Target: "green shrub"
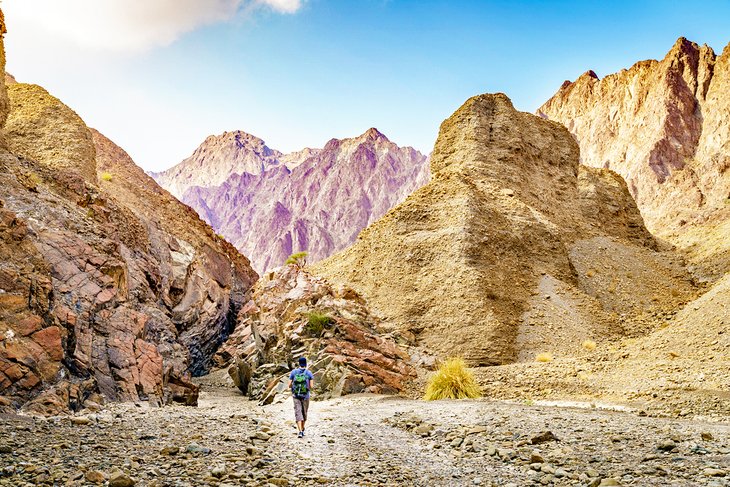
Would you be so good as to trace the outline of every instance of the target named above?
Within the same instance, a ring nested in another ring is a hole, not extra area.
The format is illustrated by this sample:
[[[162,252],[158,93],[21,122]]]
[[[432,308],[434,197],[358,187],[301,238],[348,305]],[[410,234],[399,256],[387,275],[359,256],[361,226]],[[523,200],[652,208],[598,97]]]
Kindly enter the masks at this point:
[[[108,182],[112,181],[113,177],[113,175],[112,174],[107,172],[103,172],[100,177],[103,181],[107,181]]]
[[[450,358],[442,364],[434,375],[428,381],[424,398],[428,400],[453,399],[476,398],[481,396],[481,391],[475,380],[473,375],[467,368],[463,359],[459,358]]]
[[[329,316],[323,313],[317,312],[311,312],[307,314],[307,321],[306,330],[309,334],[317,336],[321,334],[325,327],[329,326],[334,320]]]
[[[306,263],[306,258],[309,252],[303,251],[292,254],[285,262],[286,265],[290,265],[292,264],[298,267],[303,267]]]

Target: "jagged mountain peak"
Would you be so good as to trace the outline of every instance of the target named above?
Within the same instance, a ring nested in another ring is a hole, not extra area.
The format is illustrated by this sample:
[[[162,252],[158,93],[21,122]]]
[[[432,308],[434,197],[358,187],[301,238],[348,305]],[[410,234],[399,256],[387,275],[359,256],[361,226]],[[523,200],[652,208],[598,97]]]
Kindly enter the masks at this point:
[[[717,232],[715,228],[730,212],[726,202],[730,189],[730,175],[726,162],[730,156],[730,128],[726,115],[730,109],[727,94],[730,83],[730,49],[726,48],[720,56],[716,56],[712,48],[680,37],[662,60],[639,61],[632,66],[598,80],[583,82],[581,78],[568,86],[564,86],[537,111],[540,115],[562,123],[573,133],[580,145],[582,162],[586,165],[613,169],[625,179],[650,230],[678,245],[692,249],[708,273],[717,275],[730,266],[730,261],[723,254],[730,254],[730,241],[709,249],[703,234]]]

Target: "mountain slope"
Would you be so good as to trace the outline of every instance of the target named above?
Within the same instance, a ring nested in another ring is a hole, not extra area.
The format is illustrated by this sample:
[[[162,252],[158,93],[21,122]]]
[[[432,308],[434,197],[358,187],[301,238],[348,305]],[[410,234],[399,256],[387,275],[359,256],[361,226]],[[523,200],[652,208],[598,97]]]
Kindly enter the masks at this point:
[[[650,231],[682,248],[700,265],[702,273],[713,279],[730,270],[730,174],[730,99],[726,96],[730,85],[730,44],[719,57],[711,49],[680,38],[661,61],[641,61],[630,68],[600,79],[591,70],[572,82],[565,82],[558,92],[537,111],[540,115],[563,123],[580,143],[582,163],[594,167],[609,168],[624,176]]]
[[[143,173],[122,150],[100,134],[89,129],[75,112],[37,85],[11,84],[6,91],[0,88],[0,99],[9,99],[10,108],[0,155],[0,390],[0,406],[52,415],[108,400],[147,400],[158,404],[177,401],[193,404],[197,399],[197,387],[189,381],[190,374],[206,371],[217,347],[234,327],[236,314],[257,276],[246,258],[216,236],[208,226]]]
[[[191,187],[182,195],[182,201],[188,204],[241,251],[252,258],[252,265],[260,272],[283,264],[290,254],[303,250],[309,251],[309,261],[317,261],[351,244],[359,232],[428,180],[427,158],[411,147],[399,147],[374,128],[355,138],[329,141],[322,150],[306,150],[284,159],[293,169],[283,165],[271,166],[259,174],[233,174],[222,185],[215,187]]]
[[[490,365],[530,359],[550,346],[567,355],[579,353],[582,340],[600,340],[645,329],[652,313],[691,298],[693,285],[679,263],[659,252],[622,180],[609,170],[580,167],[578,147],[564,126],[515,110],[506,95],[474,96],[442,124],[431,160],[431,181],[361,233],[354,245],[314,266],[314,272],[334,282],[349,284],[401,332],[412,333],[422,346],[442,357],[459,353],[473,365]],[[627,274],[634,272],[632,285],[623,285]],[[610,265],[606,256],[618,256]]]
[[[169,169],[152,175],[160,185],[179,198],[191,187],[199,186],[201,187],[218,186],[235,174],[258,174],[272,167],[278,167],[283,165],[280,160],[283,154],[266,146],[263,140],[241,131],[225,132],[218,136],[210,136],[195,150],[191,156]]]

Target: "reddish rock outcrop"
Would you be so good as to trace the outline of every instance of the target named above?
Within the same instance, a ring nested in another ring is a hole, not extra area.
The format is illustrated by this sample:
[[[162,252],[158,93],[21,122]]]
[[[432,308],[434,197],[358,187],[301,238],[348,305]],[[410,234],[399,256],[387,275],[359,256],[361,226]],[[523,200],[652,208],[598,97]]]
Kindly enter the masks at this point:
[[[315,262],[351,244],[359,232],[428,181],[427,158],[411,147],[399,147],[374,128],[358,137],[340,140],[332,138],[323,149],[308,149],[285,156],[266,148],[259,138],[256,152],[249,148],[250,142],[236,151],[237,141],[229,133],[216,139],[215,150],[209,147],[210,138],[195,153],[209,154],[207,158],[197,157],[195,165],[189,160],[155,177],[165,187],[179,190],[189,185],[180,198],[192,207],[221,234],[246,255],[251,256],[253,267],[258,271],[280,266],[293,252],[308,251],[310,262]],[[216,171],[230,175],[222,185],[212,186],[212,170],[224,166]],[[265,154],[256,163],[249,161],[253,154]],[[191,186],[189,181],[202,183],[198,186]],[[245,162],[234,162],[244,158]]]
[[[590,70],[575,81],[564,83],[560,90],[538,110],[538,114],[564,124],[577,139],[581,150],[581,161],[584,165],[613,169],[625,179],[650,231],[687,250],[707,274],[717,277],[730,269],[730,169],[730,100],[727,95],[730,84],[730,44],[719,57],[707,45],[701,47],[681,37],[663,59],[638,62],[630,68],[600,79]]]
[[[56,414],[111,400],[148,400],[157,404],[174,401],[195,405],[198,388],[190,382],[191,374],[207,371],[213,354],[234,327],[236,315],[257,276],[243,256],[221,239],[190,209],[163,190],[108,139],[89,130],[77,114],[37,85],[12,84],[9,88],[10,110],[5,135],[6,148],[0,148],[0,373],[0,403],[42,414]]]
[[[265,403],[273,401],[277,395],[285,391],[289,373],[300,356],[308,357],[315,379],[317,398],[323,398],[360,392],[395,393],[402,391],[415,374],[407,353],[399,347],[391,336],[383,333],[378,320],[370,314],[364,300],[350,288],[334,288],[321,278],[315,277],[295,265],[288,265],[265,274],[254,287],[252,298],[240,312],[237,328],[216,356],[220,366],[230,365],[229,372],[237,386],[245,393]]]

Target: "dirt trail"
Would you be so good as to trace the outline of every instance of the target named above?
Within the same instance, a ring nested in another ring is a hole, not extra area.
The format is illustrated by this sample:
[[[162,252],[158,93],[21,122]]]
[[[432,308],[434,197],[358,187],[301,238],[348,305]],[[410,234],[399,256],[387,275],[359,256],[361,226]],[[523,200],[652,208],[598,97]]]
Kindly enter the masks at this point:
[[[108,485],[111,478],[127,477],[138,486],[326,485],[341,486],[384,485],[442,486],[619,485],[648,486],[730,486],[730,424],[644,417],[625,412],[520,404],[483,400],[426,402],[386,396],[354,396],[312,403],[306,438],[297,439],[290,400],[261,408],[230,389],[205,389],[198,408],[181,407],[149,408],[143,405],[115,404],[101,411],[70,418],[37,419],[17,416],[0,417],[0,485]]]

